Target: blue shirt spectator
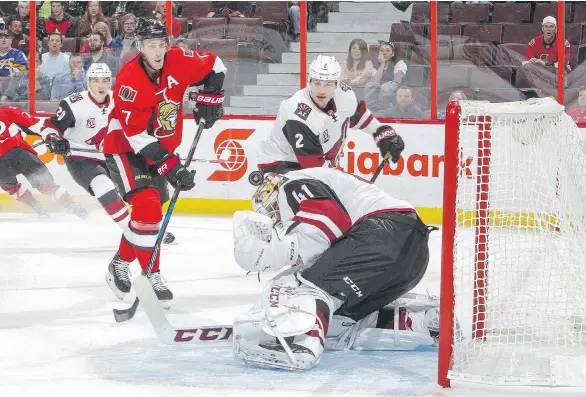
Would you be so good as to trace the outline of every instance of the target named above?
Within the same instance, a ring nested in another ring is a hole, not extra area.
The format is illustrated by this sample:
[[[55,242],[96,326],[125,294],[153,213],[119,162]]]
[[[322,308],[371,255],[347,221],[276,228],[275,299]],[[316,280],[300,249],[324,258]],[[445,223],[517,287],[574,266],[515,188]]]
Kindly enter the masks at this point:
[[[5,29],[0,29],[0,77],[6,78],[18,72],[28,70],[28,62],[24,53],[17,49],[11,48],[12,40],[8,30],[4,28]]]
[[[62,73],[68,68],[69,54],[61,52],[62,42],[62,36],[58,33],[51,33],[48,37],[48,52],[42,54],[42,62],[41,71],[52,79],[55,76]]]
[[[113,51],[113,54],[120,56],[125,52],[133,50],[137,50],[137,39],[135,34],[136,28],[136,24],[137,20],[133,13],[128,13],[121,18],[121,21],[123,29],[123,33],[115,37],[111,42],[109,46]]]
[[[86,74],[83,68],[83,62],[81,54],[72,54],[69,59],[69,72],[60,74],[54,77],[51,92],[51,100],[55,101],[59,101],[72,94],[86,90],[87,88]]]

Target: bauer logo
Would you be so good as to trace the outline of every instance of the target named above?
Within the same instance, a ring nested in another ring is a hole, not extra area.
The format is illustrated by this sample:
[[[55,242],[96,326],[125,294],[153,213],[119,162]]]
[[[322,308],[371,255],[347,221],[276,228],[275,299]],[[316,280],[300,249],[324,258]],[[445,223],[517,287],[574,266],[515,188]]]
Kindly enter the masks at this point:
[[[214,151],[219,162],[219,166],[224,169],[213,172],[207,180],[210,181],[235,181],[239,180],[246,174],[248,166],[248,162],[244,148],[239,141],[243,141],[247,139],[254,133],[255,129],[227,129],[220,132],[214,140]]]

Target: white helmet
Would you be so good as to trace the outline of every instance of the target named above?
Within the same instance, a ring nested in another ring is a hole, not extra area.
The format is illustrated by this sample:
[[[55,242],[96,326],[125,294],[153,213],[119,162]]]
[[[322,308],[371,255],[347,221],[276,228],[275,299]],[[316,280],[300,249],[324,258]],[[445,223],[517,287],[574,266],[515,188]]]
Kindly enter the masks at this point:
[[[312,61],[309,67],[309,71],[308,76],[310,82],[312,79],[334,81],[338,82],[340,78],[341,73],[341,69],[340,65],[334,56],[317,55],[319,56],[316,59]]]
[[[92,63],[86,73],[87,85],[89,90],[89,84],[91,78],[109,78],[111,83],[112,75],[110,68],[104,63]]]

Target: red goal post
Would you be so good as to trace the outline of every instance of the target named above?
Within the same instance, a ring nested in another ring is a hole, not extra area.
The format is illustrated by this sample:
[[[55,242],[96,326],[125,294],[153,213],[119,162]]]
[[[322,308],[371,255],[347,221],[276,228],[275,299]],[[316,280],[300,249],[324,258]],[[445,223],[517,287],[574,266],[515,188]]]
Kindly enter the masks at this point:
[[[537,99],[521,102],[494,104],[476,101],[449,104],[446,114],[442,244],[441,307],[438,383],[446,388],[454,380],[493,384],[536,385],[586,385],[586,207],[586,158],[584,137],[560,104],[550,99]]]

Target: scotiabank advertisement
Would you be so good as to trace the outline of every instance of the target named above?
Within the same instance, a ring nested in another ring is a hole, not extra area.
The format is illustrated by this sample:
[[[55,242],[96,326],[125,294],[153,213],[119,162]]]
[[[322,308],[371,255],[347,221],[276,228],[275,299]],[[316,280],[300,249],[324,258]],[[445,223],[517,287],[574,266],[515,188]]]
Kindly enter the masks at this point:
[[[218,121],[212,129],[204,130],[196,151],[191,168],[196,170],[196,188],[188,192],[182,192],[180,198],[185,203],[192,199],[206,199],[214,201],[213,209],[225,214],[236,208],[233,204],[238,201],[249,200],[255,188],[248,183],[248,175],[256,169],[257,149],[261,140],[265,138],[273,124],[273,120],[244,120],[237,119]],[[444,149],[444,124],[407,124],[393,123],[394,128],[403,137],[406,147],[398,164],[387,164],[376,183],[396,198],[407,200],[419,209],[431,210],[441,215],[443,189]],[[370,179],[374,173],[380,161],[380,156],[371,136],[359,130],[349,130],[344,154],[341,160],[341,167],[346,171]],[[74,183],[63,164],[63,158],[47,152],[43,144],[37,148],[41,158],[48,166],[57,182],[76,195],[88,195]],[[197,126],[194,120],[184,120],[184,140],[178,151],[182,159],[185,157],[193,140]],[[474,151],[464,150],[460,161],[463,175],[473,183],[475,174]],[[27,140],[32,144],[40,138],[28,136]],[[191,206],[187,212],[197,212],[197,204]]]

